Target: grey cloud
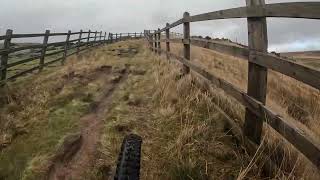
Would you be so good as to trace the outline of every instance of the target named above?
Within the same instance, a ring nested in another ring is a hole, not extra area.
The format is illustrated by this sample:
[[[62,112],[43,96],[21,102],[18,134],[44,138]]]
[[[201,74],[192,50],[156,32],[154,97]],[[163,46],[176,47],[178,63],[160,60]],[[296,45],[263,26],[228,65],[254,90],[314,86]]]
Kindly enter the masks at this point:
[[[42,32],[46,29],[57,32],[70,30],[75,31],[82,29],[102,30],[110,32],[117,32],[142,31],[145,29],[155,29],[164,27],[167,22],[171,23],[181,18],[184,11],[188,11],[191,15],[241,6],[245,6],[245,0],[163,0],[22,0],[2,0],[2,9],[0,12],[0,30],[2,35],[7,28],[11,28],[16,32],[23,33],[38,32]],[[268,20],[268,30],[270,50],[282,51],[299,50],[312,50],[320,48],[319,40],[320,38],[320,21],[313,20],[291,19],[276,19],[272,18]],[[208,35],[218,37],[226,37],[245,44],[247,43],[247,25],[245,19],[237,19],[233,20],[223,20],[192,23],[192,33],[196,35]],[[296,0],[267,0],[266,3],[291,2]],[[179,27],[172,30],[180,32],[183,28]]]

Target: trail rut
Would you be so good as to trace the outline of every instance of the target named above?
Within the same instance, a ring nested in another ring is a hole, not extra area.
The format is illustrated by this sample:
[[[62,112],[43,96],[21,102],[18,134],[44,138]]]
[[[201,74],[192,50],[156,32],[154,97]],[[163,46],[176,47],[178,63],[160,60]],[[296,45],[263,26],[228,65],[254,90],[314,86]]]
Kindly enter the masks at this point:
[[[56,160],[50,170],[48,174],[48,180],[60,180],[79,179],[83,179],[83,173],[85,172],[93,166],[95,162],[95,158],[97,157],[97,149],[100,136],[103,125],[103,120],[108,112],[113,98],[113,92],[118,88],[121,83],[127,79],[127,68],[123,71],[115,74],[119,77],[116,79],[109,79],[109,81],[104,88],[103,92],[98,102],[95,103],[92,107],[90,113],[82,117],[79,122],[81,123],[81,143],[80,147],[69,160],[63,161]]]

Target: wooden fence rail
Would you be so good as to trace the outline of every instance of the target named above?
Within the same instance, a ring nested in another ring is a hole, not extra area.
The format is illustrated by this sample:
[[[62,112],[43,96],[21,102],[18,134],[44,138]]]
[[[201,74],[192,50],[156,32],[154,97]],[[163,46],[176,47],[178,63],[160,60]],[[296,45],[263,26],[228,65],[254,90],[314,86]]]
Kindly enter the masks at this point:
[[[260,144],[263,124],[263,121],[270,126],[280,134],[298,150],[308,158],[316,167],[320,169],[320,142],[319,137],[315,137],[314,133],[304,125],[298,122],[291,123],[280,116],[265,106],[267,91],[267,74],[269,68],[309,85],[315,89],[320,90],[320,72],[314,69],[295,63],[284,58],[273,55],[267,52],[268,47],[267,26],[266,17],[273,17],[299,18],[314,19],[320,19],[320,2],[305,2],[266,4],[264,0],[246,0],[247,7],[242,7],[212,12],[191,16],[187,13],[184,13],[183,18],[171,24],[167,23],[164,28],[152,33],[146,30],[145,32],[148,43],[152,51],[165,53],[169,57],[176,59],[184,65],[184,72],[189,74],[189,69],[197,73],[216,86],[222,89],[246,107],[245,122],[243,128],[243,133],[248,139],[257,144]],[[248,86],[247,93],[222,79],[217,77],[190,61],[190,45],[201,47],[232,55],[248,61]],[[249,43],[248,48],[223,44],[197,38],[190,38],[190,23],[194,22],[221,19],[229,19],[231,18],[247,18],[248,25]],[[183,39],[170,39],[170,29],[183,23]],[[184,57],[177,56],[170,52],[170,42],[181,43],[184,45],[183,51]],[[158,43],[161,42],[166,42],[166,51],[162,50]],[[160,34],[165,31],[166,39],[160,39]]]
[[[67,57],[75,54],[79,54],[80,52],[88,49],[94,47],[109,43],[120,41],[123,34],[126,39],[131,38],[139,38],[144,37],[144,33],[120,33],[120,37],[117,34],[115,38],[113,33],[109,33],[108,38],[106,31],[103,36],[103,31],[97,32],[99,31],[92,32],[91,30],[87,31],[80,30],[79,32],[73,32],[69,31],[66,33],[52,33],[48,30],[45,31],[45,33],[25,34],[14,34],[12,30],[8,29],[5,35],[0,36],[0,41],[4,41],[2,49],[0,49],[1,62],[0,63],[0,85],[6,84],[5,83],[10,80],[13,80],[28,73],[32,72],[36,70],[42,71],[44,67],[49,65],[61,61],[62,65]],[[15,47],[11,40],[15,39],[19,39],[20,38],[43,38],[42,44],[38,44],[26,45]],[[23,70],[9,77],[8,76],[8,70],[16,66],[22,65],[32,62],[36,60],[40,60],[38,64],[31,68]],[[11,61],[10,55],[25,50],[34,50],[40,53],[36,55],[31,55],[31,53],[26,53],[26,57],[15,61]],[[50,37],[65,37],[65,41],[55,42],[50,42],[49,44]],[[58,56],[56,55],[61,55],[61,56],[47,62],[45,61],[47,57]],[[78,35],[76,39],[71,38]],[[49,51],[52,48],[56,49],[53,51],[51,50]]]

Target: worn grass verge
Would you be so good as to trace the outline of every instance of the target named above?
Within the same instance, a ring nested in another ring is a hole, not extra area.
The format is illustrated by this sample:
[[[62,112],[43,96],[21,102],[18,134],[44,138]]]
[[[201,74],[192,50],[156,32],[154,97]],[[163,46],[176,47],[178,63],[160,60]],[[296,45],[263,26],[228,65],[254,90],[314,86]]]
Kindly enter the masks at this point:
[[[51,157],[66,135],[79,131],[79,120],[84,114],[88,113],[95,104],[94,99],[102,93],[102,88],[105,84],[105,79],[104,77],[107,73],[104,67],[113,56],[106,56],[102,46],[100,48],[82,53],[78,56],[73,56],[67,59],[65,67],[58,65],[52,68],[46,68],[43,72],[36,75],[29,75],[19,79],[1,90],[1,109],[0,122],[2,125],[0,131],[1,152],[0,157],[0,179],[43,179],[47,172]]]

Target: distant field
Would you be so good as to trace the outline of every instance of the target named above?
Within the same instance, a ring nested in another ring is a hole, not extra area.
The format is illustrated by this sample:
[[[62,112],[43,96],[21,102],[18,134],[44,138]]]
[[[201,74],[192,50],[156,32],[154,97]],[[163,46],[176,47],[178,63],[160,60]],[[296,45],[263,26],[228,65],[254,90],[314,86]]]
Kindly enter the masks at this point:
[[[296,60],[297,63],[301,63],[305,65],[316,69],[320,69],[320,51],[306,51],[304,52],[291,52],[281,53],[281,56],[285,56],[293,59]]]

